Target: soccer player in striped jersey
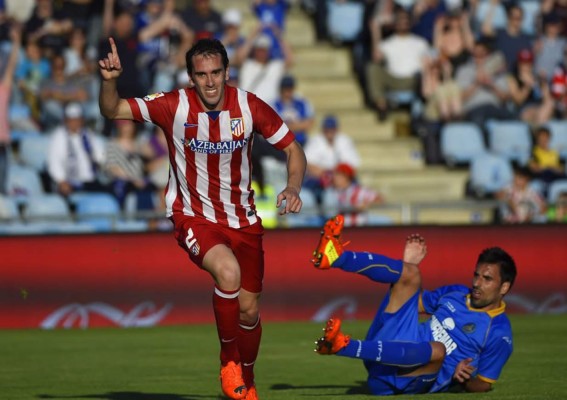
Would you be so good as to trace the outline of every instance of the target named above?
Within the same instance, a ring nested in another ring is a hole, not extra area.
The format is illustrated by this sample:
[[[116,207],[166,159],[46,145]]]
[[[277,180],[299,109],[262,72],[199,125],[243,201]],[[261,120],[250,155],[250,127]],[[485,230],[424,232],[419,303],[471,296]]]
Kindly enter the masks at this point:
[[[407,240],[402,260],[395,260],[383,255],[366,252],[343,251],[340,236],[345,222],[341,214],[326,223],[312,261],[318,269],[336,268],[363,275],[377,282],[390,284],[390,288],[377,313],[364,340],[355,340],[341,332],[341,319],[331,318],[324,329],[324,335],[317,342],[316,351],[321,354],[331,354],[363,360],[368,373],[367,383],[371,392],[377,395],[412,394],[465,390],[471,392],[486,392],[492,388],[512,352],[512,333],[503,298],[510,290],[516,277],[516,267],[513,258],[501,248],[495,247],[483,250],[478,257],[473,276],[471,288],[460,285],[444,286],[432,291],[422,289],[419,265],[428,251],[424,239],[418,235],[410,235]],[[420,311],[429,314],[430,318],[420,323],[418,318]]]
[[[293,134],[273,109],[253,94],[225,84],[229,77],[229,63],[225,48],[218,40],[204,39],[197,42],[186,54],[187,70],[191,83],[190,87],[163,93],[158,93],[139,98],[122,99],[117,92],[116,83],[122,71],[121,63],[114,41],[110,38],[111,51],[106,58],[99,60],[99,68],[102,76],[99,102],[102,115],[110,119],[125,119],[153,123],[162,129],[167,140],[170,161],[169,180],[165,193],[166,214],[174,224],[175,237],[192,261],[211,275],[214,281],[213,305],[220,345],[221,387],[228,398],[253,400],[258,398],[254,380],[253,369],[260,345],[261,331],[259,304],[264,268],[262,241],[263,229],[260,219],[256,212],[251,184],[251,151],[255,135],[261,135],[274,147],[286,153],[288,178],[286,187],[278,194],[276,205],[282,214],[299,212],[303,204],[299,195],[306,167],[305,155]]]

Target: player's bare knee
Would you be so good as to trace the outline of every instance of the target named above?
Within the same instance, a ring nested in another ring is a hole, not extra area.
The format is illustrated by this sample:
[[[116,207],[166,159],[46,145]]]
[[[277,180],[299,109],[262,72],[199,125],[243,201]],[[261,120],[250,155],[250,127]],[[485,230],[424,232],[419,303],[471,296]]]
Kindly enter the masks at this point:
[[[431,342],[432,352],[431,358],[431,362],[437,362],[442,363],[446,355],[446,348],[442,343],[438,342]]]
[[[237,290],[240,286],[240,279],[241,277],[239,268],[234,266],[230,264],[225,264],[215,269],[215,279],[220,287],[227,290]]]
[[[259,315],[259,310],[257,304],[247,307],[249,308],[243,309],[241,305],[240,314],[240,320],[250,325],[254,324],[258,319]]]

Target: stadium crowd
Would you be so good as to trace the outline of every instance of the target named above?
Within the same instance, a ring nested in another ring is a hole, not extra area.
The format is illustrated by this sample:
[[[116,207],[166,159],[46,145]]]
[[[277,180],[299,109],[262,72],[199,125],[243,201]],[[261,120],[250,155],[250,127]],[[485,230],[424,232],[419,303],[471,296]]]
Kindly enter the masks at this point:
[[[254,0],[249,3],[257,22],[244,34],[242,12],[208,0],[109,0],[101,1],[37,0],[31,17],[20,24],[9,17],[0,1],[0,118],[9,125],[0,127],[0,190],[5,198],[15,200],[19,214],[25,213],[27,199],[36,194],[61,195],[72,213],[79,210],[83,192],[107,193],[117,202],[119,211],[154,215],[149,228],[171,229],[159,216],[163,209],[162,193],[167,182],[167,151],[160,133],[149,126],[121,121],[113,123],[101,117],[98,104],[99,78],[96,60],[109,53],[108,36],[113,36],[125,68],[117,86],[122,97],[139,97],[188,85],[184,54],[198,38],[217,37],[226,46],[230,59],[230,83],[253,92],[275,108],[305,147],[309,165],[305,191],[314,191],[319,205],[325,191],[333,191],[342,212],[351,212],[353,224],[369,223],[364,211],[387,200],[382,195],[360,185],[355,178],[360,159],[347,132],[334,132],[341,126],[337,116],[327,115],[319,127],[314,125],[316,112],[308,99],[295,92],[296,81],[289,71],[294,62],[293,50],[285,38],[287,12],[297,4],[313,16],[318,41],[336,41],[327,25],[326,12],[335,2],[308,0]],[[509,162],[515,169],[515,177],[525,176],[529,184],[519,189],[516,178],[492,193],[469,190],[471,196],[500,200],[498,222],[566,221],[560,203],[567,191],[551,187],[555,181],[564,183],[566,150],[555,147],[553,121],[564,119],[567,108],[567,1],[561,0],[408,0],[352,1],[364,9],[357,38],[339,43],[352,48],[353,65],[368,107],[376,112],[379,122],[387,119],[391,111],[403,104],[411,106],[413,133],[423,139],[426,161],[450,165],[443,157],[440,138],[444,126],[457,122],[470,122],[479,128],[485,148],[491,147],[490,124],[493,120],[520,121],[530,129],[529,156]],[[254,154],[255,176],[264,195],[263,158],[282,156],[264,153],[260,141]],[[338,183],[333,180],[334,173],[347,178],[348,184]],[[547,144],[537,133],[548,126]]]

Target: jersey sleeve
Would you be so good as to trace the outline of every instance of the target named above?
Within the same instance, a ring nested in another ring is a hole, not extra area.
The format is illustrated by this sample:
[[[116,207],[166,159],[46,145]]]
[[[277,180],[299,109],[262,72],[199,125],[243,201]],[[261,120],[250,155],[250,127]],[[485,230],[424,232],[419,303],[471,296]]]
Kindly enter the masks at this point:
[[[172,108],[173,97],[177,97],[171,93],[166,93],[161,92],[148,95],[142,98],[131,98],[127,99],[129,104],[135,121],[140,122],[148,122],[162,127],[173,120],[173,111],[176,107],[176,105]]]
[[[253,94],[249,94],[249,101],[253,109],[253,127],[254,131],[260,134],[273,146],[279,150],[282,150],[295,140],[295,136],[274,109]]]
[[[477,377],[482,380],[493,384],[499,377],[504,366],[508,360],[512,353],[513,349],[512,334],[508,324],[506,329],[502,328],[494,329],[491,333],[485,347],[479,357],[477,373]]]
[[[420,311],[425,312],[432,315],[437,308],[440,300],[443,296],[449,293],[457,291],[466,294],[470,291],[468,288],[462,285],[448,285],[440,287],[435,290],[431,291],[424,290],[421,295],[420,302]]]

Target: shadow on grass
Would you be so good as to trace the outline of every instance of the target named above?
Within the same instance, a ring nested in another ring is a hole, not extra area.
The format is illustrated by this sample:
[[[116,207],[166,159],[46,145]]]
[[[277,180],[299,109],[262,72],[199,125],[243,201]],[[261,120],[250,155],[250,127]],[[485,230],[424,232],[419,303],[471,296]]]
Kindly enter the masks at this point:
[[[280,390],[310,389],[346,389],[345,394],[350,395],[366,395],[371,394],[365,381],[359,381],[355,383],[358,385],[293,385],[285,383],[276,384],[272,385],[270,389],[275,391]],[[319,392],[318,396],[322,396]]]
[[[106,392],[108,393],[94,394],[72,395],[61,395],[41,394],[36,397],[40,399],[88,399],[111,400],[191,400],[204,399],[217,400],[224,399],[224,397],[216,396],[192,395],[190,394],[184,395],[161,393],[122,392]]]

